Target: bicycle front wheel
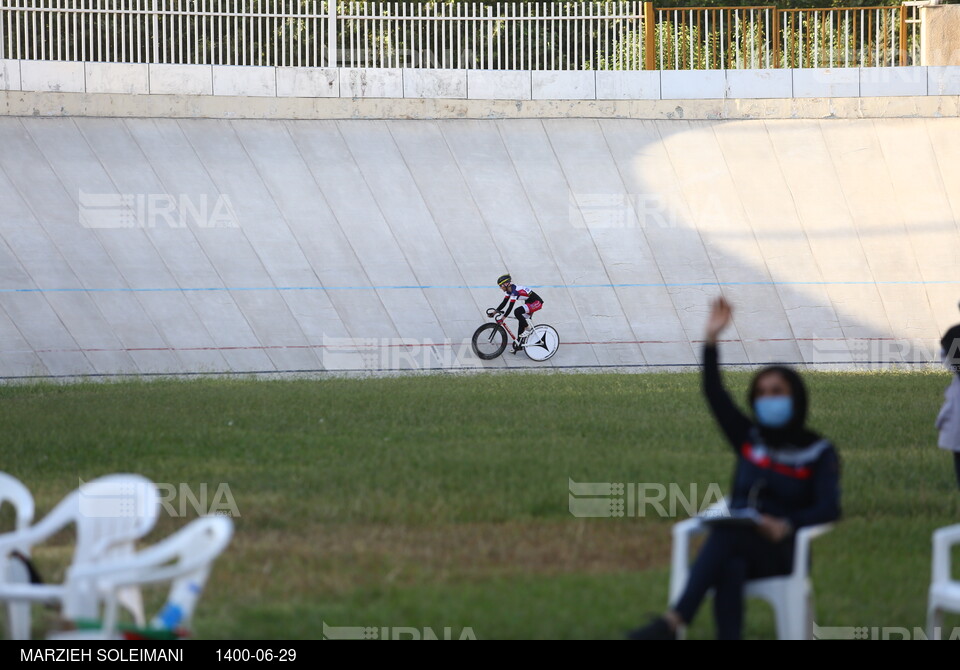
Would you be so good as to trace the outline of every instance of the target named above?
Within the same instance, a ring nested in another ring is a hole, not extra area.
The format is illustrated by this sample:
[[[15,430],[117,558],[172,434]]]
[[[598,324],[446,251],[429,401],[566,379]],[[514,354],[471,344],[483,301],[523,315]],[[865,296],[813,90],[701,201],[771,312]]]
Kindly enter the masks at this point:
[[[524,347],[524,351],[530,359],[539,362],[547,360],[555,354],[559,347],[560,341],[558,333],[553,327],[545,324],[541,324],[534,327],[533,332],[527,339]]]
[[[475,332],[472,338],[472,348],[474,353],[482,360],[491,360],[501,355],[506,348],[508,339],[507,333],[501,325],[494,323],[486,323],[478,328]]]

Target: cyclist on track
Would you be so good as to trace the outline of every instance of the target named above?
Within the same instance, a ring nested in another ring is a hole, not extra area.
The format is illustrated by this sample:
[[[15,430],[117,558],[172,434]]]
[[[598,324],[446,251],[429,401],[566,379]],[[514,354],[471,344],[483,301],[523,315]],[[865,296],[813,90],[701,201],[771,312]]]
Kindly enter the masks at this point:
[[[542,308],[543,304],[542,298],[530,288],[512,283],[512,278],[510,274],[505,274],[498,277],[497,284],[506,295],[495,311],[503,311],[509,302],[510,306],[504,313],[509,314],[510,310],[519,298],[523,297],[525,300],[524,304],[517,306],[513,315],[518,319],[519,325],[517,336],[518,340],[527,327],[526,315],[531,315]],[[512,353],[516,354],[521,348],[516,340],[513,344]]]

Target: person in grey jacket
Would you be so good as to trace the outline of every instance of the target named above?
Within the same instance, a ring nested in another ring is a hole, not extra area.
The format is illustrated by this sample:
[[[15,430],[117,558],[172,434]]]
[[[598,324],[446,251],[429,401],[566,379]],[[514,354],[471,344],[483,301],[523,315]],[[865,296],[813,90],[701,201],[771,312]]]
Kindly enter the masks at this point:
[[[955,469],[958,486],[960,488],[960,323],[948,329],[941,340],[943,363],[954,372],[950,383],[945,392],[945,401],[936,420],[936,427],[939,432],[938,447],[953,451]]]

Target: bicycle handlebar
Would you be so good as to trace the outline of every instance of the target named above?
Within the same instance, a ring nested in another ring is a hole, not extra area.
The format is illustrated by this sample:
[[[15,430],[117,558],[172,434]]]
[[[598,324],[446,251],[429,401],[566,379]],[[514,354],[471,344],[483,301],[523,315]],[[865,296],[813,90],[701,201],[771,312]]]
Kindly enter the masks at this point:
[[[508,316],[506,312],[500,311],[493,308],[488,308],[486,311],[486,315],[490,318],[494,319],[495,322],[500,323],[506,320]],[[532,314],[525,317],[532,323],[533,321],[533,315]]]

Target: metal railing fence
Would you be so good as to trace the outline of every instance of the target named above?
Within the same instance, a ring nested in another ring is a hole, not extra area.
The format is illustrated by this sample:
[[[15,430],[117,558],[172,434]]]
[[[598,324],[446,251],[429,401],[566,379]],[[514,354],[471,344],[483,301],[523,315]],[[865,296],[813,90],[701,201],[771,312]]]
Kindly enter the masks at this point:
[[[301,0],[0,0],[0,58],[16,59],[270,66],[451,68],[510,70],[809,68],[816,67],[901,66],[920,62],[919,6],[913,1],[900,6],[783,10],[774,7],[658,8],[640,0],[568,2],[408,2]]]

